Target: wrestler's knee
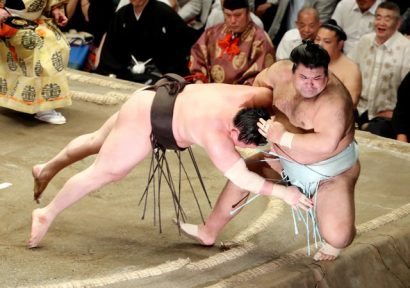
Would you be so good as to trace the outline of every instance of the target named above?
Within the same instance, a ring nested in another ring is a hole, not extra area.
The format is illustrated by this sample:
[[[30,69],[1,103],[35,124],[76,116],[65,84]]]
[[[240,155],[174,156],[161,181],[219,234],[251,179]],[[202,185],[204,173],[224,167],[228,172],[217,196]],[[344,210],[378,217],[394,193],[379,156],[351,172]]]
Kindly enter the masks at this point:
[[[328,229],[322,232],[322,236],[325,240],[328,243],[332,246],[336,248],[344,248],[350,245],[354,239],[356,235],[356,229],[353,225],[353,227],[345,227],[337,229]]]
[[[93,154],[95,154],[99,152],[105,139],[106,138],[102,136],[97,132],[93,132],[95,133],[91,133],[89,139],[88,143],[88,147]]]
[[[112,165],[108,166],[104,165],[105,166],[101,167],[103,165],[94,165],[95,169],[94,171],[94,175],[97,175],[97,178],[101,179],[102,182],[106,184],[119,181],[123,178],[129,173],[130,169],[127,168],[120,165],[121,166]]]

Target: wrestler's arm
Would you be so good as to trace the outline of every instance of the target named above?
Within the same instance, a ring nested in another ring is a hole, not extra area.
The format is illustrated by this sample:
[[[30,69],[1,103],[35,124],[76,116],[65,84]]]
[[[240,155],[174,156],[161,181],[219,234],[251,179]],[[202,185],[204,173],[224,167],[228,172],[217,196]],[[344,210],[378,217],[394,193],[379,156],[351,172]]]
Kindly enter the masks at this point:
[[[344,82],[342,81],[346,88],[349,92],[352,100],[353,102],[353,108],[357,107],[362,89],[362,78],[359,66],[355,63],[349,59],[352,63],[348,66],[349,76]]]
[[[204,148],[214,165],[233,183],[241,189],[257,194],[277,197],[283,200],[291,206],[297,206],[305,210],[312,207],[313,203],[302,194],[297,188],[292,186],[287,188],[282,185],[276,184],[266,180],[258,174],[251,171],[247,168],[245,162],[235,148],[234,144],[229,137],[219,135],[212,140],[211,145],[204,145]]]
[[[270,120],[270,127],[265,130],[263,121],[258,122],[259,132],[270,141],[278,145],[287,155],[300,155],[295,160],[302,163],[306,162],[302,155],[307,155],[307,159],[316,158],[317,162],[329,158],[338,147],[339,143],[345,134],[347,122],[346,109],[341,101],[335,99],[331,99],[319,107],[313,120],[313,132],[298,134],[289,133],[285,128],[282,123]]]
[[[269,67],[261,71],[256,77],[254,83],[253,81],[253,86],[264,87],[266,87],[272,90],[275,88],[275,83],[278,83],[279,80],[286,75],[286,70],[287,72],[289,68],[291,68],[292,63],[288,60],[283,60],[276,62]]]
[[[268,88],[273,89],[273,84],[271,80],[271,77],[268,77],[273,73],[273,69],[274,70],[273,65],[267,68],[266,68],[259,73],[258,74],[255,78],[254,83],[253,81],[253,86],[264,87]]]

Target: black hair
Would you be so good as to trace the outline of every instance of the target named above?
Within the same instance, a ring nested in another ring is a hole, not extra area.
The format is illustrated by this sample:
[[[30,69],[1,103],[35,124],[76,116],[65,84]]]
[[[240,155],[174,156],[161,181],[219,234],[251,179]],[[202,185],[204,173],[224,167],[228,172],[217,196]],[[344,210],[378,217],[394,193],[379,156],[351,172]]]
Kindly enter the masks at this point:
[[[224,9],[233,10],[231,11],[238,9],[244,8],[249,9],[249,5],[248,0],[225,0],[223,3],[223,7]]]
[[[303,40],[302,43],[293,49],[290,55],[290,59],[294,64],[292,70],[294,73],[298,65],[302,63],[305,66],[311,69],[316,68],[323,67],[326,77],[328,74],[328,65],[330,61],[330,57],[326,50],[319,45],[314,43],[310,40]]]
[[[271,118],[267,108],[244,108],[239,111],[236,115],[233,121],[234,126],[239,130],[238,140],[246,144],[250,144],[263,145],[268,143],[265,137],[261,135],[258,131],[257,123],[258,123],[260,118],[267,120]]]
[[[384,9],[386,9],[395,12],[396,15],[395,15],[398,20],[400,20],[401,16],[400,10],[399,6],[395,3],[390,1],[386,1],[379,4],[376,10],[376,11],[381,8]]]
[[[337,37],[338,41],[345,41],[347,38],[347,36],[343,29],[338,25],[336,20],[332,19],[329,19],[320,26],[320,28],[325,28],[335,32]]]

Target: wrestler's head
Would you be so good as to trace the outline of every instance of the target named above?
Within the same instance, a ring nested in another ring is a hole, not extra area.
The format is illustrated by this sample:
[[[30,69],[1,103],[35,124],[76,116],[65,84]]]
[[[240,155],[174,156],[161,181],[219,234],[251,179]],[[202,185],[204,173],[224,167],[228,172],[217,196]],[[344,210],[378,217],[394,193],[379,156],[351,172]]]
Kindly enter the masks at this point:
[[[244,32],[247,26],[250,21],[250,13],[248,0],[224,0],[222,6],[223,4],[223,10],[225,23],[231,33],[240,33]]]
[[[328,79],[328,65],[330,61],[329,55],[325,49],[309,40],[304,40],[302,44],[293,49],[290,56],[290,59],[293,63],[292,71],[293,73],[293,83],[295,88],[303,98],[313,98],[320,94],[326,87]]]
[[[270,114],[266,108],[244,108],[237,113],[233,121],[234,126],[238,129],[238,141],[247,144],[256,145],[258,146],[267,144],[266,138],[261,135],[258,131],[258,127],[257,124],[260,118],[262,118],[266,120],[270,119]]]
[[[328,53],[331,59],[337,59],[343,51],[344,42],[347,38],[346,34],[340,26],[339,27],[337,23],[334,19],[330,19],[322,24],[316,35],[315,42],[317,44],[324,48]]]

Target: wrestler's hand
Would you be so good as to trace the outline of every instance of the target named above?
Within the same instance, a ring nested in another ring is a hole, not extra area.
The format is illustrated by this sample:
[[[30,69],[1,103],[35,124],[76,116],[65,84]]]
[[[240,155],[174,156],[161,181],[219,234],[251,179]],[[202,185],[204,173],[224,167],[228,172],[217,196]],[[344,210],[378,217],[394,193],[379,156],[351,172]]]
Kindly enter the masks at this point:
[[[305,196],[296,186],[288,186],[286,190],[287,190],[283,197],[283,200],[293,208],[297,208],[298,207],[306,211],[313,207],[313,201]]]
[[[269,142],[274,143],[279,143],[282,136],[286,131],[286,130],[283,125],[279,122],[278,121],[274,121],[275,117],[274,115],[271,119],[267,120],[260,118],[258,123],[257,124],[259,133],[266,138]]]
[[[54,19],[55,23],[59,26],[64,26],[68,23],[68,19],[60,9],[61,8],[54,8],[51,13]]]

